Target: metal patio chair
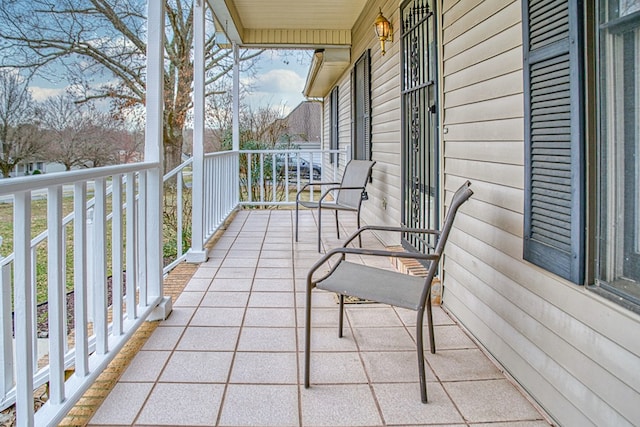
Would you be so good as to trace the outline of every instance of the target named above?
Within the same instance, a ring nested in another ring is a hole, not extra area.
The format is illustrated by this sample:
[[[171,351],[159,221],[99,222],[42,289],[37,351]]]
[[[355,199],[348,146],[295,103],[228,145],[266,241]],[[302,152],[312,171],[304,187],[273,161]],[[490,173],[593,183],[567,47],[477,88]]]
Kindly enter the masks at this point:
[[[349,296],[417,311],[416,335],[419,375],[422,402],[427,404],[427,397],[423,345],[423,321],[425,307],[427,311],[431,354],[436,352],[430,298],[432,281],[458,209],[473,193],[470,187],[471,183],[467,181],[454,194],[441,230],[380,226],[364,226],[349,237],[342,247],[333,249],[323,256],[308,272],[306,293],[305,354],[305,363],[304,384],[307,389],[310,385],[310,355],[312,292],[313,288],[334,292],[339,295],[339,337],[343,336],[344,296]],[[432,252],[428,254],[405,251],[394,251],[347,247],[353,240],[364,232],[373,230],[412,233],[435,236],[437,240]],[[352,262],[346,260],[350,255],[371,256],[379,256],[416,259],[428,263],[427,277],[419,277]],[[335,257],[339,257],[327,273],[319,278],[313,279],[314,273],[328,261]]]
[[[318,210],[318,252],[321,252],[321,219],[322,209],[333,210],[335,214],[336,227],[338,240],[340,237],[338,215],[338,211],[349,211],[356,212],[357,218],[357,227],[360,228],[360,209],[362,201],[367,199],[366,186],[370,179],[372,169],[376,162],[365,160],[351,160],[346,166],[340,183],[336,182],[315,182],[304,185],[298,192],[296,196],[295,225],[295,240],[298,241],[298,228],[299,206]],[[301,196],[310,185],[317,186],[325,189],[318,200],[309,201],[301,199]]]

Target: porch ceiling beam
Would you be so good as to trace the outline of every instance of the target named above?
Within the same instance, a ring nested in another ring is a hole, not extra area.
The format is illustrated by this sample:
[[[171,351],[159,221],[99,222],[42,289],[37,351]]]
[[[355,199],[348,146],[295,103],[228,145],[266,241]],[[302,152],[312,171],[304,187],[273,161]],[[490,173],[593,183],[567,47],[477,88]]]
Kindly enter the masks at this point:
[[[207,0],[212,11],[216,21],[221,27],[215,29],[222,31],[230,42],[234,42],[239,45],[243,44],[242,36],[244,32],[244,28],[239,14],[232,1],[222,0]]]

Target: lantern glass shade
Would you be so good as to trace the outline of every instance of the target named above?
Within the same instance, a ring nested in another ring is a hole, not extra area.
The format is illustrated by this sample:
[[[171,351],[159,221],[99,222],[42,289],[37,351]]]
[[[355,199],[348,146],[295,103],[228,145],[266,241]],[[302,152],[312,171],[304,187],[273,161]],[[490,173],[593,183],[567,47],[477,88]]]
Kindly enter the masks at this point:
[[[381,47],[381,52],[383,56],[385,53],[385,41],[392,41],[393,33],[393,29],[390,22],[385,18],[380,8],[379,14],[374,23],[375,32],[377,36],[380,41]]]

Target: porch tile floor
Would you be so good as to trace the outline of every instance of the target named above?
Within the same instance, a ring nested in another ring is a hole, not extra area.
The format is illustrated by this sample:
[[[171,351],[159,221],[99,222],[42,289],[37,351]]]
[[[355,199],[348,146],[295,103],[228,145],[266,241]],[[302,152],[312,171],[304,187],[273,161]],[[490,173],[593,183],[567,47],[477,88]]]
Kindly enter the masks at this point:
[[[310,210],[302,213],[299,244],[293,240],[294,212],[289,210],[239,211],[210,253],[210,259],[199,267],[175,302],[171,318],[159,324],[90,421],[91,426],[375,426],[391,425],[508,426],[534,427],[548,425],[543,416],[483,353],[440,307],[435,307],[434,320],[438,352],[434,355],[427,353],[429,404],[420,403],[411,312],[375,304],[349,304],[346,311],[345,337],[337,338],[337,304],[333,295],[314,290],[311,389],[302,387],[303,367],[304,288],[307,269],[317,260],[314,214]],[[324,232],[324,247],[331,247],[339,244],[329,221]],[[344,236],[356,227],[343,214]],[[377,264],[392,268],[391,264],[377,260]]]

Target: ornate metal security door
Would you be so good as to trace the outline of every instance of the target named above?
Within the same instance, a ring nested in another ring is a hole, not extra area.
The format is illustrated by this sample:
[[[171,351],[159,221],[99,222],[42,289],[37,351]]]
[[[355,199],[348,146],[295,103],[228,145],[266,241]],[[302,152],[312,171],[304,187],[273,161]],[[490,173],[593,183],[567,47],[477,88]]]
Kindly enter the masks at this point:
[[[402,106],[402,173],[403,201],[402,207],[403,225],[409,227],[438,228],[438,184],[437,93],[436,88],[437,78],[436,55],[437,47],[434,6],[433,1],[423,0],[408,0],[401,4],[402,46],[401,52]],[[403,237],[403,245],[425,253],[434,244],[433,240],[425,240],[422,235],[408,234]]]

